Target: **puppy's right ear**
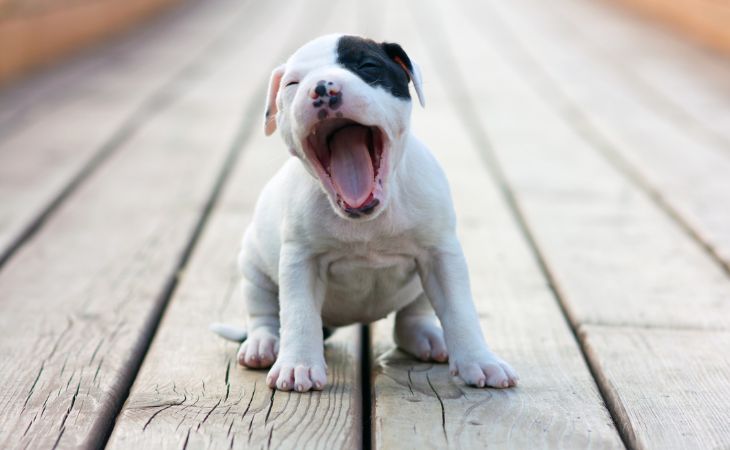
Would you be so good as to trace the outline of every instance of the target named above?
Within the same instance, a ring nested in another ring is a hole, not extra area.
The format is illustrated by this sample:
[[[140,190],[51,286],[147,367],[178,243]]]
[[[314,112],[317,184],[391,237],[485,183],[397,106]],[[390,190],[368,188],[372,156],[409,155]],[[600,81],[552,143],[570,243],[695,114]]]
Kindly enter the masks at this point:
[[[281,80],[285,71],[285,65],[282,64],[273,70],[269,83],[266,108],[265,113],[265,118],[264,129],[266,136],[269,136],[275,132],[277,127],[276,120],[276,116],[278,112],[276,101],[277,95],[279,91]]]

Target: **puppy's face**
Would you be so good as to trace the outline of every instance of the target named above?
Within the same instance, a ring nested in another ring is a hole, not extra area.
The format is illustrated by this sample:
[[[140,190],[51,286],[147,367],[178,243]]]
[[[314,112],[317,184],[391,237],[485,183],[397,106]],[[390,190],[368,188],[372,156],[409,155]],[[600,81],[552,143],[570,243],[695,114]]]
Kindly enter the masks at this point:
[[[389,203],[389,181],[402,156],[408,131],[411,107],[409,84],[412,80],[422,104],[420,71],[398,44],[380,43],[354,36],[330,35],[313,40],[294,53],[285,64],[274,70],[270,82],[265,124],[267,136],[278,128],[291,153],[301,159],[312,176],[316,178],[328,197],[335,212],[342,217],[354,220],[366,220],[378,216]]]

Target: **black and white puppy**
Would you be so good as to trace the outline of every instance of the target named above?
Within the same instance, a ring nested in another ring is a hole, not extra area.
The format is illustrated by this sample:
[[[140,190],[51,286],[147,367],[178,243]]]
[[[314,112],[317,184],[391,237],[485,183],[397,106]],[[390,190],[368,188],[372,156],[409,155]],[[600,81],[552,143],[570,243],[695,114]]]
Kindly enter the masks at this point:
[[[448,361],[452,373],[471,385],[504,388],[515,385],[518,378],[514,370],[489,349],[482,334],[472,299],[467,266],[455,229],[455,216],[446,176],[428,149],[410,131],[411,100],[408,83],[412,81],[420,103],[424,104],[420,70],[399,45],[344,35],[327,35],[305,44],[271,74],[264,129],[268,136],[278,129],[292,156],[265,187],[257,203],[253,220],[245,233],[239,259],[248,316],[246,339],[240,347],[238,362],[250,368],[271,368],[266,381],[273,389],[304,391],[322,388],[327,382],[323,345],[323,328],[372,322],[396,310],[395,338],[399,347],[423,360]],[[225,325],[213,325],[214,331],[235,340],[245,336]]]

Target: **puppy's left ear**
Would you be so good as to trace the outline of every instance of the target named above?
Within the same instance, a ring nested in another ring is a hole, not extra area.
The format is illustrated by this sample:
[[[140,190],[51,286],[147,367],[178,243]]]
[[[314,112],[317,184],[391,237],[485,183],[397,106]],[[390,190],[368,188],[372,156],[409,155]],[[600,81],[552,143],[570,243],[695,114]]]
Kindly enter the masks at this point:
[[[387,55],[395,62],[402,67],[413,84],[421,106],[425,108],[425,97],[423,91],[423,85],[421,72],[419,66],[409,58],[407,54],[398,43],[382,43],[382,46]]]
[[[285,71],[285,65],[282,64],[273,70],[271,76],[269,83],[266,108],[265,113],[265,132],[266,136],[269,136],[275,132],[277,127],[276,120],[276,116],[278,111],[276,103],[277,95],[279,91],[281,80]]]

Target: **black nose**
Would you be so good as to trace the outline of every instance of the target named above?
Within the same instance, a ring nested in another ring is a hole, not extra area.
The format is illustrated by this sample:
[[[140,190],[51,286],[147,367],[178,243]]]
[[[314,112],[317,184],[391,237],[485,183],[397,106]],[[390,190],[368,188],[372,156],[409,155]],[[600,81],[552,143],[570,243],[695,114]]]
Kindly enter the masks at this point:
[[[325,82],[320,81],[314,90],[317,95],[317,96],[322,97],[326,95],[327,93],[327,89],[324,83]]]
[[[315,100],[322,98],[329,97],[336,97],[340,95],[340,87],[337,82],[321,80],[317,82],[316,86],[310,89],[310,97]]]

